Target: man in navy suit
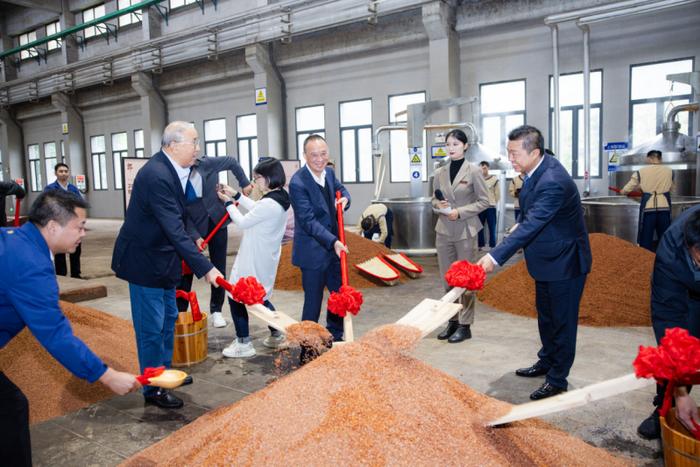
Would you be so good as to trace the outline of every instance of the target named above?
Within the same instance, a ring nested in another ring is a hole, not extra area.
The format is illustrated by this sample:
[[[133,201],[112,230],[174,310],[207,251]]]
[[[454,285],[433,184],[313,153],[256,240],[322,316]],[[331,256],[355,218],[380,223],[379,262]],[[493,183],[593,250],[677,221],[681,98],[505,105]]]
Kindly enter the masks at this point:
[[[557,159],[544,153],[544,142],[540,131],[535,127],[524,125],[511,131],[508,136],[508,154],[515,171],[527,174],[520,195],[520,212],[517,228],[478,263],[489,273],[498,265],[502,265],[522,247],[527,267],[536,284],[536,306],[538,314],[538,325],[542,346],[538,354],[539,359],[532,367],[517,369],[516,375],[526,377],[546,376],[546,381],[529,396],[534,400],[553,396],[567,390],[567,378],[575,356],[579,305],[586,278],[591,269],[592,257],[578,189],[569,174]]]
[[[205,157],[197,160],[190,173],[189,180],[193,189],[186,193],[186,208],[188,216],[186,228],[190,236],[200,248],[204,239],[214,228],[226,212],[224,205],[219,199],[217,195],[218,174],[229,170],[233,172],[243,192],[246,196],[252,191],[253,187],[236,159],[229,156],[221,157]],[[207,246],[211,261],[219,271],[226,271],[226,260],[228,232],[226,226],[231,221],[227,220],[220,230],[213,236]],[[222,316],[221,311],[225,296],[225,290],[212,286],[210,300],[210,318],[214,327],[226,327],[226,321]],[[191,290],[193,275],[188,274],[183,276],[178,288],[187,291]],[[179,311],[186,311],[189,303],[186,299],[177,298]]]
[[[342,251],[348,251],[346,246],[339,242],[335,192],[341,191],[341,198],[337,202],[346,210],[350,203],[350,194],[335,176],[335,172],[327,166],[329,156],[326,141],[319,135],[313,134],[306,138],[303,145],[306,166],[295,173],[290,182],[289,187],[291,202],[294,210],[295,224],[292,255],[292,264],[300,268],[302,273],[302,284],[305,296],[302,319],[318,322],[325,287],[331,292],[338,291],[341,285],[341,279],[339,258]],[[343,339],[343,319],[327,311],[327,328],[337,342]]]
[[[174,287],[179,283],[182,271],[180,258],[184,259],[197,277],[204,277],[211,284],[216,284],[216,278],[223,276],[199,251],[185,230],[186,208],[185,194],[191,167],[195,161],[199,144],[197,132],[190,123],[177,121],[171,123],[165,128],[162,140],[162,149],[149,160],[136,176],[124,223],[118,235],[113,252],[112,267],[118,277],[129,282],[130,299],[140,367],[142,371],[147,367],[171,366],[175,323],[178,314]],[[164,408],[181,408],[184,402],[165,390],[145,385],[144,394],[146,401]]]
[[[78,188],[73,184],[69,182],[70,176],[70,170],[68,165],[62,162],[56,164],[54,168],[56,179],[53,183],[47,185],[43,191],[58,190],[62,190],[68,192],[81,199],[84,199]],[[79,244],[74,253],[69,254],[71,277],[77,278],[81,278],[81,264],[80,260],[82,248]],[[57,275],[67,276],[67,271],[66,256],[63,252],[54,256],[55,271]]]

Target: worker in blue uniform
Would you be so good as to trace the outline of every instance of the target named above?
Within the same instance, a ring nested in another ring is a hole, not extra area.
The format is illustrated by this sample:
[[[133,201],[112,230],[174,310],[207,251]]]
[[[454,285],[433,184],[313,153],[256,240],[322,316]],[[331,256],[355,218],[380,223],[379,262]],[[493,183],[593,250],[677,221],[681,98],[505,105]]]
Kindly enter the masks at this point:
[[[60,253],[71,253],[77,248],[85,234],[87,202],[61,189],[41,193],[30,209],[28,222],[20,228],[0,228],[0,350],[26,326],[52,356],[76,376],[92,382],[99,381],[116,393],[121,395],[137,389],[139,385],[134,375],[117,371],[106,366],[72,331],[71,326],[59,307],[59,291],[51,256]],[[28,402],[22,391],[0,370],[0,464],[18,466],[31,466],[31,454]]]

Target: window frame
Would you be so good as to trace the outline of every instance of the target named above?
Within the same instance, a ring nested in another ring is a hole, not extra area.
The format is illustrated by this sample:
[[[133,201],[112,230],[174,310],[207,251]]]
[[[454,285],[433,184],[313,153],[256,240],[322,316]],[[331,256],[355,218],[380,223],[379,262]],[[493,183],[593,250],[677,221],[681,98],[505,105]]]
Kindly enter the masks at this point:
[[[669,104],[673,101],[685,99],[692,103],[692,86],[690,94],[641,99],[632,100],[632,72],[635,67],[639,67],[689,60],[691,61],[691,71],[695,70],[695,56],[690,56],[647,62],[637,63],[629,65],[628,93],[628,140],[632,146],[634,139],[633,140],[634,133],[633,131],[634,125],[633,117],[635,105],[652,103],[656,103],[656,134],[661,133],[663,124],[665,120],[664,115],[665,106]],[[693,119],[689,117],[685,134],[692,135],[695,130],[693,127]]]
[[[583,104],[579,105],[561,106],[559,112],[568,111],[572,111],[572,165],[570,175],[575,180],[583,180],[585,174],[578,175],[578,171],[579,153],[578,149],[579,129],[579,109],[583,118]],[[596,104],[590,103],[590,109],[597,108],[599,112],[598,135],[598,176],[589,176],[589,179],[603,179],[603,126],[604,80],[605,77],[603,68],[591,69],[590,73],[601,72],[601,102]],[[552,147],[553,127],[553,102],[551,99],[553,91],[552,86],[552,81],[553,75],[549,75],[548,80],[549,84],[548,91],[549,108],[548,117],[549,122],[548,141],[548,147]],[[559,77],[579,74],[583,75],[583,71],[574,72],[561,73]],[[559,153],[555,156],[560,160]]]
[[[43,188],[41,170],[41,147],[39,143],[33,143],[31,144],[27,144],[27,160],[29,164],[29,188],[31,192],[41,192]],[[32,159],[30,152],[30,147],[36,147],[36,158]]]
[[[222,117],[214,118],[204,120],[202,128],[204,139],[203,143],[204,149],[204,155],[211,158],[212,156],[207,149],[208,144],[214,144],[216,154],[212,157],[224,157],[228,155],[227,141],[228,137],[228,132],[226,127],[227,123],[226,116]],[[207,140],[207,122],[218,121],[223,119],[225,136],[223,140],[219,139],[215,140]],[[228,184],[228,171],[223,171],[218,173],[219,183]],[[225,149],[223,154],[219,154],[219,146],[222,142]]]
[[[360,181],[360,166],[359,143],[359,131],[363,129],[370,129],[370,138],[373,134],[373,119],[374,115],[373,100],[371,97],[342,101],[338,101],[338,114],[340,146],[340,155],[336,170],[340,169],[342,183],[353,184],[373,184],[375,180],[375,170],[371,144],[370,145],[370,158],[371,176],[370,180],[364,181]],[[370,106],[370,124],[345,126],[342,126],[341,117],[342,113],[341,108],[343,104],[358,102],[364,102],[369,100]],[[343,149],[343,131],[353,130],[354,146],[355,151],[353,155],[355,171],[355,181],[347,181],[344,169],[344,159],[346,156]]]
[[[114,184],[114,189],[119,191],[123,190],[122,182],[123,178],[122,169],[123,164],[122,160],[128,156],[128,131],[118,131],[110,134],[110,147],[112,159],[113,176]],[[114,150],[114,136],[121,134],[125,135],[126,145],[126,149]]]
[[[105,191],[109,190],[106,157],[106,139],[104,134],[100,135],[90,136],[90,150],[93,181],[93,191]],[[104,141],[104,152],[93,152],[93,138],[102,137]],[[103,166],[105,175],[102,179]]]
[[[141,23],[142,19],[142,9],[137,12],[130,13],[127,15],[123,15],[118,17],[117,24],[119,28],[122,28]],[[120,10],[134,5],[140,3],[141,0],[117,0],[117,9]],[[120,6],[119,3],[123,1],[130,3],[125,6]],[[128,22],[125,21],[128,19]]]
[[[325,104],[321,103],[322,104],[317,104],[295,107],[295,113],[294,117],[295,125],[295,144],[297,152],[297,158],[300,162],[300,167],[306,166],[305,160],[303,157],[303,149],[300,145],[299,138],[302,135],[307,135],[307,137],[313,134],[317,134],[321,136],[325,139],[326,137],[326,129],[325,131],[326,119]],[[314,107],[319,107],[323,108],[323,119],[324,127],[321,129],[304,130],[300,131],[298,129],[298,113],[299,109],[312,108]]]
[[[79,24],[83,24],[89,21],[91,21],[106,15],[106,8],[105,3],[101,3],[85,9],[81,10],[81,18],[82,22]],[[103,23],[99,23],[95,25],[87,27],[83,30],[83,39],[86,41],[93,38],[99,37],[103,35],[107,32],[107,26]],[[93,18],[87,21],[86,21],[84,16],[86,11],[92,11]],[[101,6],[105,11],[99,16],[95,15],[95,10]],[[88,30],[93,32],[88,36]]]
[[[252,180],[252,176],[253,170],[259,159],[257,128],[257,113],[248,113],[250,114],[236,115],[236,149],[238,153],[238,161],[247,177]],[[256,116],[256,129],[255,136],[239,136],[239,119],[252,116]],[[241,155],[242,153],[240,149],[242,143],[247,145],[248,153],[248,160],[245,165],[241,160]],[[253,165],[253,140],[255,143],[256,163]]]
[[[499,117],[499,123],[501,130],[503,130],[502,138],[499,144],[500,155],[507,157],[507,146],[506,141],[509,130],[506,130],[506,117],[511,116],[523,116],[523,124],[527,124],[527,78],[519,78],[515,79],[503,80],[479,83],[479,119],[480,139],[479,143],[484,144],[483,138],[484,118],[493,117]],[[523,96],[524,110],[520,111],[495,112],[487,113],[482,113],[481,108],[483,103],[482,96],[482,88],[485,86],[502,84],[520,82],[521,80],[524,84]]]
[[[134,153],[135,157],[140,158],[145,158],[145,145],[143,129],[134,129],[132,133],[134,140]],[[141,146],[138,145],[136,136],[137,132],[141,132]]]
[[[49,23],[44,26],[45,35],[48,36],[61,32],[61,27],[60,20],[56,20],[56,21]],[[62,44],[63,40],[59,38],[60,39],[51,40],[47,42],[47,52],[52,52],[55,50],[59,50],[62,48]],[[55,29],[54,32],[49,33],[48,28],[55,25]]]
[[[46,172],[46,177],[47,185],[54,182],[56,178],[54,175],[54,180],[49,181],[52,174],[56,175],[55,174],[54,166],[58,163],[58,149],[57,145],[55,141],[49,141],[42,144],[43,154],[43,159],[44,165]],[[47,146],[53,144],[54,148],[54,157],[47,157]],[[49,165],[47,161],[53,159],[53,164]]]
[[[388,124],[391,125],[397,123],[402,123],[406,121],[399,121],[393,120],[394,116],[391,113],[391,98],[421,93],[425,96],[423,102],[427,102],[428,98],[428,92],[424,90],[422,91],[412,91],[394,94],[389,94],[387,97]],[[411,183],[410,176],[410,169],[409,172],[409,176],[408,180],[402,180],[398,181],[394,180],[392,157],[391,139],[389,140],[389,179],[390,183]],[[423,175],[425,180],[421,179],[422,184],[428,180],[427,176],[427,160],[426,155],[428,150],[425,146],[424,149],[423,159],[425,162],[425,169]],[[427,138],[426,131],[424,131],[424,142],[427,146]],[[389,131],[389,139],[391,136],[391,131]],[[393,130],[396,131],[404,131],[402,130]]]
[[[37,35],[37,30],[35,29],[18,35],[17,40],[18,46],[23,46],[31,43],[37,40],[36,33]],[[28,49],[20,51],[20,60],[26,60],[38,57],[39,53],[35,47],[33,47]],[[33,39],[29,36],[33,34]],[[23,44],[23,38],[24,38],[25,42]]]

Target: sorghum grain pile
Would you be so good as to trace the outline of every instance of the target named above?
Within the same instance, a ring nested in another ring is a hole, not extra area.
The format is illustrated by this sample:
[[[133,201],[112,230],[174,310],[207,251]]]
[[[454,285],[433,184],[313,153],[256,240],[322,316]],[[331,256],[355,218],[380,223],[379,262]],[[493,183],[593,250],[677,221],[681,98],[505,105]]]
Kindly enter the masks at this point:
[[[484,428],[484,422],[505,413],[510,406],[473,390],[455,379],[413,358],[405,353],[418,339],[421,333],[399,326],[390,325],[369,334],[359,341],[333,349],[307,365],[238,402],[211,412],[129,459],[122,465],[133,466],[157,465],[170,466],[205,465],[209,466],[366,465],[503,465],[595,465],[616,466],[628,463],[538,420],[523,421],[500,429]]]
[[[113,393],[99,382],[92,384],[74,376],[59,363],[43,348],[29,331],[25,329],[0,351],[0,369],[25,393],[30,403],[30,423],[36,423],[75,411],[98,401],[113,397]],[[121,371],[128,371],[137,375],[139,370],[133,325],[129,322],[112,316],[95,309],[66,302],[61,302],[61,308],[71,324],[74,334],[84,341],[107,365]]]
[[[647,250],[610,235],[595,233],[589,235],[593,258],[592,271],[588,276],[581,302],[579,317],[579,324],[595,326],[650,326],[650,281],[655,255]],[[478,296],[481,301],[497,309],[518,315],[535,317],[535,283],[528,273],[523,260],[491,278]]]

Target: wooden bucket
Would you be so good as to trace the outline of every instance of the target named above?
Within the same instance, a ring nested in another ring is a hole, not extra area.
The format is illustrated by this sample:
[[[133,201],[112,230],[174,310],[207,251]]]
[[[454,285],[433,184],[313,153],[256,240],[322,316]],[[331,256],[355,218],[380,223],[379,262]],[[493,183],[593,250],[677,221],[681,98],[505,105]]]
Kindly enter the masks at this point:
[[[202,319],[194,323],[191,312],[180,312],[175,325],[173,357],[172,362],[172,367],[179,367],[190,366],[201,362],[206,359],[208,352],[208,314],[202,311]]]
[[[675,409],[671,409],[667,417],[660,417],[661,431],[663,443],[664,462],[666,467],[687,467],[700,465],[700,441],[696,440],[677,418]]]

